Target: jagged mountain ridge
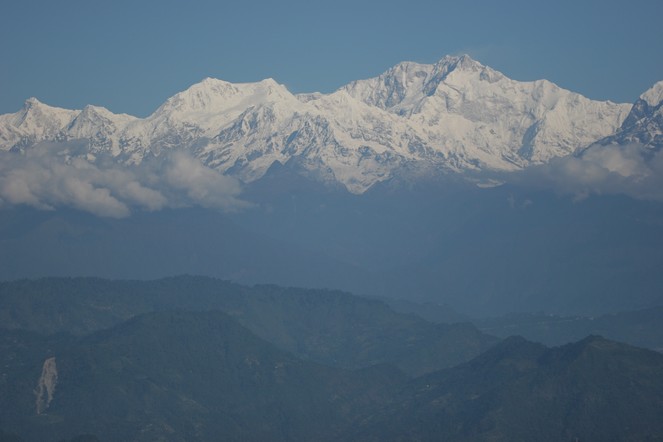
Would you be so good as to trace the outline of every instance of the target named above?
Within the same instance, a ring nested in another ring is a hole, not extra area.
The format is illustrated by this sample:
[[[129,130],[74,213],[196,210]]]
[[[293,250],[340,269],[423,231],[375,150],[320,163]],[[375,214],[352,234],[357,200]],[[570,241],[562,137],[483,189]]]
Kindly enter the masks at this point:
[[[660,150],[663,146],[663,81],[659,81],[651,88],[642,94],[634,104],[629,114],[618,131],[614,134],[600,141],[599,144],[605,145],[610,144],[641,144],[645,147]]]
[[[445,57],[435,64],[401,63],[376,78],[356,81],[330,94],[293,94],[272,79],[252,83],[234,84],[209,78],[170,98],[151,115],[144,119],[114,114],[103,108],[88,106],[80,112],[51,107],[30,98],[20,112],[0,116],[0,150],[23,151],[42,141],[86,140],[88,149],[82,154],[89,162],[106,155],[123,164],[139,164],[147,157],[160,155],[176,147],[188,151],[208,166],[247,182],[259,179],[276,162],[294,161],[320,181],[339,182],[354,193],[361,193],[376,183],[391,178],[406,165],[416,171],[516,170],[568,154],[615,133],[626,119],[632,105],[593,101],[545,81],[517,82],[465,55]]]

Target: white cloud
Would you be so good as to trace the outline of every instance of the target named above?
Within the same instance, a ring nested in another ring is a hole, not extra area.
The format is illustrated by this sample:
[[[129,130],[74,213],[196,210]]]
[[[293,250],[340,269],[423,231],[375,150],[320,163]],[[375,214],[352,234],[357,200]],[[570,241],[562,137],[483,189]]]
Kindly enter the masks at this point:
[[[40,209],[53,209],[63,206],[77,208],[100,216],[120,218],[129,216],[132,210],[158,210],[168,207],[200,206],[229,211],[248,207],[248,203],[238,199],[241,189],[237,180],[222,175],[202,165],[198,160],[180,152],[174,152],[156,159],[152,159],[139,166],[121,166],[114,162],[99,161],[105,166],[98,166],[78,156],[81,150],[75,143],[43,143],[23,154],[8,152],[0,152],[0,203],[4,205],[27,205]]]
[[[657,152],[637,144],[629,145],[593,145],[579,156],[572,156],[555,159],[544,165],[528,168],[509,177],[510,181],[530,186],[548,188],[580,198],[593,194],[621,194],[636,198],[663,201],[663,152]]]
[[[186,199],[194,202],[198,205],[209,208],[223,208],[227,210],[235,210],[247,207],[247,203],[241,201],[236,198],[241,191],[239,183],[236,179],[222,175],[204,166],[196,159],[189,156],[182,152],[172,152],[165,168],[164,179],[170,188],[180,190],[186,195]]]

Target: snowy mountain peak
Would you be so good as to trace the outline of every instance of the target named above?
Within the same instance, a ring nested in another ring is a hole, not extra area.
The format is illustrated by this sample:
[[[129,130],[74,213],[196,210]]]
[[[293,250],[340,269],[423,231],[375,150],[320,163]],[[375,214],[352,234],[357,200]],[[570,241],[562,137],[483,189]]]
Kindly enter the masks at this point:
[[[36,97],[31,97],[27,99],[24,104],[24,108],[29,108],[35,106],[43,105],[43,103],[39,101]]]
[[[100,106],[90,105],[86,105],[81,112],[77,118],[78,118],[82,115],[90,115],[88,116],[97,115],[107,117],[114,115],[112,112],[105,108]]]
[[[374,78],[355,81],[330,94],[311,93],[294,95],[272,78],[250,83],[233,83],[213,78],[206,78],[171,97],[150,116],[142,119],[113,113],[103,107],[87,106],[80,112],[49,107],[31,98],[20,112],[0,116],[0,149],[25,151],[41,141],[83,139],[93,158],[111,157],[122,164],[136,164],[172,149],[183,149],[201,160],[205,165],[248,182],[261,178],[275,161],[284,164],[291,161],[308,174],[324,181],[340,183],[353,192],[361,193],[376,183],[404,173],[425,175],[431,171],[514,170],[566,155],[616,132],[631,109],[632,105],[593,101],[543,80],[528,82],[515,81],[465,55],[444,57],[432,65],[403,61]],[[661,83],[642,96],[650,102],[660,98]]]
[[[207,78],[202,81],[193,85],[184,91],[177,94],[170,98],[156,111],[155,115],[166,113],[177,113],[181,114],[193,112],[221,112],[239,106],[247,107],[260,102],[267,96],[273,96],[277,101],[281,97],[293,96],[288,92],[286,88],[270,78],[254,83],[232,83],[217,79]]]
[[[653,149],[659,150],[663,149],[663,81],[659,81],[652,87],[641,95],[632,107],[627,117],[618,132],[598,142],[601,144],[621,144],[623,145],[635,143],[640,144]]]
[[[228,83],[224,81],[213,77],[205,77],[198,83],[195,84],[201,84],[214,85],[220,83]]]
[[[480,73],[484,72],[501,76],[501,74],[473,59],[468,55],[464,54],[459,56],[446,56],[433,65],[432,76],[434,78],[438,81],[443,81],[449,75],[454,72],[467,74],[470,73]]]
[[[465,83],[471,80],[494,83],[505,78],[503,74],[488,67],[473,59],[468,55],[463,55],[459,56],[447,56],[443,58],[434,65],[430,76],[424,88],[426,95],[433,95],[440,83],[447,82],[452,77],[461,83]]]
[[[257,82],[259,83],[267,85],[276,86],[282,86],[272,78],[270,77],[269,77]]]
[[[659,105],[663,99],[663,80],[661,80],[640,96],[640,99],[644,101],[651,107],[655,107]]]
[[[239,93],[239,89],[231,83],[216,79],[211,78],[207,78],[202,81],[191,86],[187,89],[174,95],[165,102],[154,114],[162,113],[166,111],[187,110],[203,110],[212,107],[220,102],[231,98]]]
[[[38,114],[42,114],[40,108],[44,108],[47,106],[42,103],[35,97],[31,97],[25,101],[23,106],[19,112],[15,113],[12,123],[18,127],[22,125],[26,120],[30,118],[30,115]]]
[[[365,80],[361,80],[355,81],[341,88],[353,97],[370,105],[385,109],[393,107],[399,104],[409,97],[421,90],[432,69],[431,65],[422,64],[411,62],[404,62],[396,65],[377,77]]]
[[[424,98],[435,94],[440,84],[445,82],[453,77],[455,83],[467,83],[474,79],[478,81],[493,83],[505,78],[503,74],[483,65],[468,55],[446,56],[433,65],[408,62],[400,63],[389,69],[379,76],[371,79],[355,81],[343,87],[350,95],[370,105],[391,110],[400,114],[411,113],[419,106]]]
[[[40,101],[35,97],[31,97],[24,102],[24,105],[19,113],[25,115],[32,113],[60,113],[64,112],[67,113],[76,112],[68,110],[51,106],[48,105]]]
[[[130,122],[139,120],[138,118],[125,114],[115,114],[103,107],[91,105],[86,105],[83,109],[71,122],[68,127],[68,130],[74,130],[74,128],[79,128],[83,125],[88,125],[90,132],[100,128],[97,124],[120,126],[124,126]]]
[[[14,130],[24,131],[28,134],[37,134],[38,137],[54,134],[69,123],[76,115],[80,111],[58,108],[47,105],[32,97],[25,101],[23,108],[17,113],[8,115],[8,121],[14,128]]]
[[[455,56],[449,55],[445,56],[441,59],[434,65],[439,66],[446,66],[449,71],[455,70],[457,69],[471,71],[476,71],[485,68],[481,63],[473,59],[467,54],[464,54]]]

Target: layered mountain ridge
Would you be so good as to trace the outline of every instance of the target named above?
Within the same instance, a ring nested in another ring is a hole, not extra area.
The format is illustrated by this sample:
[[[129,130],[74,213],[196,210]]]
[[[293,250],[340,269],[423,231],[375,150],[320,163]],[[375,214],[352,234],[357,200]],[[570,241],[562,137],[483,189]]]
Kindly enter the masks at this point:
[[[437,326],[415,316],[397,313],[381,302],[338,292],[263,286],[248,287],[202,277],[178,277],[152,281],[114,281],[84,278],[25,280],[0,284],[0,317],[7,320],[0,329],[0,441],[219,441],[358,441],[611,440],[660,440],[663,435],[663,354],[594,336],[553,349],[514,335],[499,342],[465,324]]]
[[[546,80],[518,82],[464,55],[446,57],[431,65],[408,62],[400,63],[377,77],[353,82],[330,94],[293,94],[272,79],[251,83],[232,83],[208,78],[171,97],[151,115],[142,119],[92,106],[76,111],[47,106],[32,97],[18,113],[0,115],[0,150],[23,152],[44,141],[61,142],[85,139],[86,151],[74,153],[94,163],[100,157],[109,157],[122,164],[134,165],[176,149],[183,149],[217,171],[250,182],[260,179],[273,164],[295,162],[301,170],[322,181],[340,183],[353,193],[361,193],[376,183],[390,179],[405,170],[424,173],[444,171],[513,171],[571,154],[599,140],[622,142],[608,138],[624,131],[624,125],[640,120],[660,106],[660,82],[634,105],[595,101],[561,88]],[[655,140],[661,123],[655,119],[647,128]]]

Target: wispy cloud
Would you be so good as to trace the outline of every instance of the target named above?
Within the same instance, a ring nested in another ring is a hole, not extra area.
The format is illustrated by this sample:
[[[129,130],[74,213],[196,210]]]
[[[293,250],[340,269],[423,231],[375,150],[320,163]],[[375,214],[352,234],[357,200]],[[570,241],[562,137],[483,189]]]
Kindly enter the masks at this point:
[[[75,154],[77,149],[75,144],[44,143],[23,154],[8,152],[0,152],[0,206],[27,205],[41,209],[54,209],[58,207],[71,207],[92,213],[99,216],[120,218],[129,216],[133,210],[143,210],[154,211],[169,207],[201,206],[232,212],[250,206],[239,198],[241,190],[238,180],[220,174],[204,166],[196,159],[182,152],[176,152],[147,160],[139,166],[122,166],[110,161],[99,166]]]
[[[246,207],[248,204],[237,199],[241,191],[239,183],[236,179],[222,175],[204,166],[196,159],[182,152],[173,152],[164,166],[164,178],[166,186],[171,192],[175,190],[183,193],[182,198],[184,204],[191,203],[209,208],[222,208],[228,210],[234,210]]]
[[[512,175],[507,180],[529,186],[550,189],[563,193],[573,195],[577,198],[581,199],[592,194],[620,194],[639,199],[663,201],[663,152],[650,149],[637,144],[629,145],[593,145],[579,156],[572,156],[555,159],[544,165],[532,167]]]

